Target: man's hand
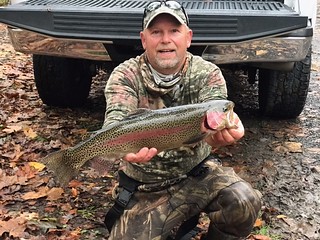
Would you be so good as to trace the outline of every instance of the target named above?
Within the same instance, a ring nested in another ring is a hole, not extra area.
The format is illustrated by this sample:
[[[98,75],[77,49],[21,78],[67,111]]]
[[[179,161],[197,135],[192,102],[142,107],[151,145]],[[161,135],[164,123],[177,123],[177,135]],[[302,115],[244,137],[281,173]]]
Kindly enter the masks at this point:
[[[244,136],[244,127],[240,119],[236,113],[234,113],[235,115],[235,119],[234,121],[237,127],[238,128],[232,129],[224,129],[218,132],[207,137],[206,142],[214,148],[216,148],[224,146],[229,145],[240,139]]]
[[[142,163],[150,161],[157,153],[158,152],[156,148],[150,148],[144,147],[137,153],[130,153],[126,155],[123,159],[129,162],[140,163]]]

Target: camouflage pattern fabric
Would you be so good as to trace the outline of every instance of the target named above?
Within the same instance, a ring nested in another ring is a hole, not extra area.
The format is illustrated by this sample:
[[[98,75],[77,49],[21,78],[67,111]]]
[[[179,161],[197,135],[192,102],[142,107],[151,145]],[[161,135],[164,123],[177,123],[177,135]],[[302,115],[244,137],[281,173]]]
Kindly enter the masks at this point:
[[[169,88],[161,88],[156,85],[150,70],[148,66],[145,54],[128,60],[118,66],[112,73],[109,78],[105,89],[106,103],[106,112],[104,126],[122,119],[139,108],[158,109],[173,106],[204,102],[216,99],[227,99],[227,93],[225,80],[219,68],[215,65],[202,59],[202,58],[188,53],[184,66],[181,71],[181,80],[175,85]],[[125,173],[130,177],[142,182],[155,182],[177,177],[181,176],[188,172],[210,154],[211,147],[203,141],[195,146],[161,152],[147,163],[139,164],[123,162]]]
[[[250,185],[237,176],[231,168],[220,167],[209,161],[206,165],[209,169],[205,175],[196,177],[190,176],[163,190],[148,192],[139,191],[135,193],[124,213],[116,222],[110,234],[110,240],[126,239],[130,240],[137,239],[145,240],[154,239],[166,239],[175,227],[179,226],[183,221],[204,211],[208,212],[211,222],[208,234],[208,239],[238,239],[250,233],[261,205],[260,196]],[[220,70],[217,66],[198,57],[188,53],[184,66],[181,71],[181,80],[171,87],[161,88],[156,84],[149,68],[145,54],[128,60],[118,66],[109,77],[105,90],[106,104],[106,112],[104,126],[122,119],[139,108],[157,109],[181,105],[205,102],[211,100],[227,98],[227,90],[225,80]],[[167,183],[171,179],[178,179],[184,176],[210,154],[211,147],[203,141],[195,146],[185,147],[159,153],[148,162],[140,164],[123,161],[122,169],[128,176],[149,186],[161,182]]]
[[[110,240],[116,240],[120,239],[125,240],[152,240],[160,240],[165,239],[171,234],[173,229],[178,226],[184,221],[204,211],[207,212],[211,221],[208,234],[210,240],[234,239],[239,239],[249,234],[257,217],[258,212],[261,207],[260,193],[253,189],[248,183],[244,181],[235,174],[232,168],[222,167],[211,161],[204,163],[208,170],[205,174],[194,177],[189,177],[181,182],[172,186],[165,190],[150,193],[148,192],[136,192],[128,207],[114,225],[109,237]]]

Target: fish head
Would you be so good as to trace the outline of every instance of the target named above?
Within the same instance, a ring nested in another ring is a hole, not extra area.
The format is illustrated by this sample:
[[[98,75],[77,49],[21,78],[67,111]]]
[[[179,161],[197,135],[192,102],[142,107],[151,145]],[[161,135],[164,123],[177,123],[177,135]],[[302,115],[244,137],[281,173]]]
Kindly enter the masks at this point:
[[[221,130],[225,128],[236,128],[234,110],[233,112],[234,104],[232,101],[224,100],[215,100],[217,101],[213,101],[212,106],[209,107],[205,114],[203,125],[207,132],[215,132]]]

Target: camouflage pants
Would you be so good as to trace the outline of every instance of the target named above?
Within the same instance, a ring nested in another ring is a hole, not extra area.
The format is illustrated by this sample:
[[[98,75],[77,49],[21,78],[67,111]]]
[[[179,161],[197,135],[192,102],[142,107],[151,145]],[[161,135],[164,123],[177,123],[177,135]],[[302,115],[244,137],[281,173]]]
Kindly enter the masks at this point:
[[[232,168],[221,167],[208,160],[204,165],[209,168],[206,173],[197,177],[189,177],[181,182],[172,186],[165,190],[147,193],[145,192],[136,192],[133,198],[123,215],[115,223],[109,237],[110,240],[133,240],[137,239],[146,240],[150,239],[155,240],[166,239],[174,228],[180,225],[184,221],[202,212],[207,212],[210,219],[210,224],[208,232],[208,239],[239,239],[249,234],[257,217],[258,212],[261,207],[261,195],[246,182],[236,175]]]

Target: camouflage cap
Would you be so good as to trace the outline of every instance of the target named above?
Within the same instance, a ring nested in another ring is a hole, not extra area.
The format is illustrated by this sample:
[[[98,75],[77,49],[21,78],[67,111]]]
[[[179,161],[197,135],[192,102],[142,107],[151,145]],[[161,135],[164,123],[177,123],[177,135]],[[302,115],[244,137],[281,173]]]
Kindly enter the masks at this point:
[[[188,17],[184,9],[178,2],[174,1],[164,1],[162,2],[158,1],[154,1],[156,2],[152,2],[148,5],[147,6],[144,11],[143,22],[143,30],[149,27],[150,23],[159,15],[164,13],[169,14],[176,18],[181,24],[185,24],[188,26],[189,22]]]

